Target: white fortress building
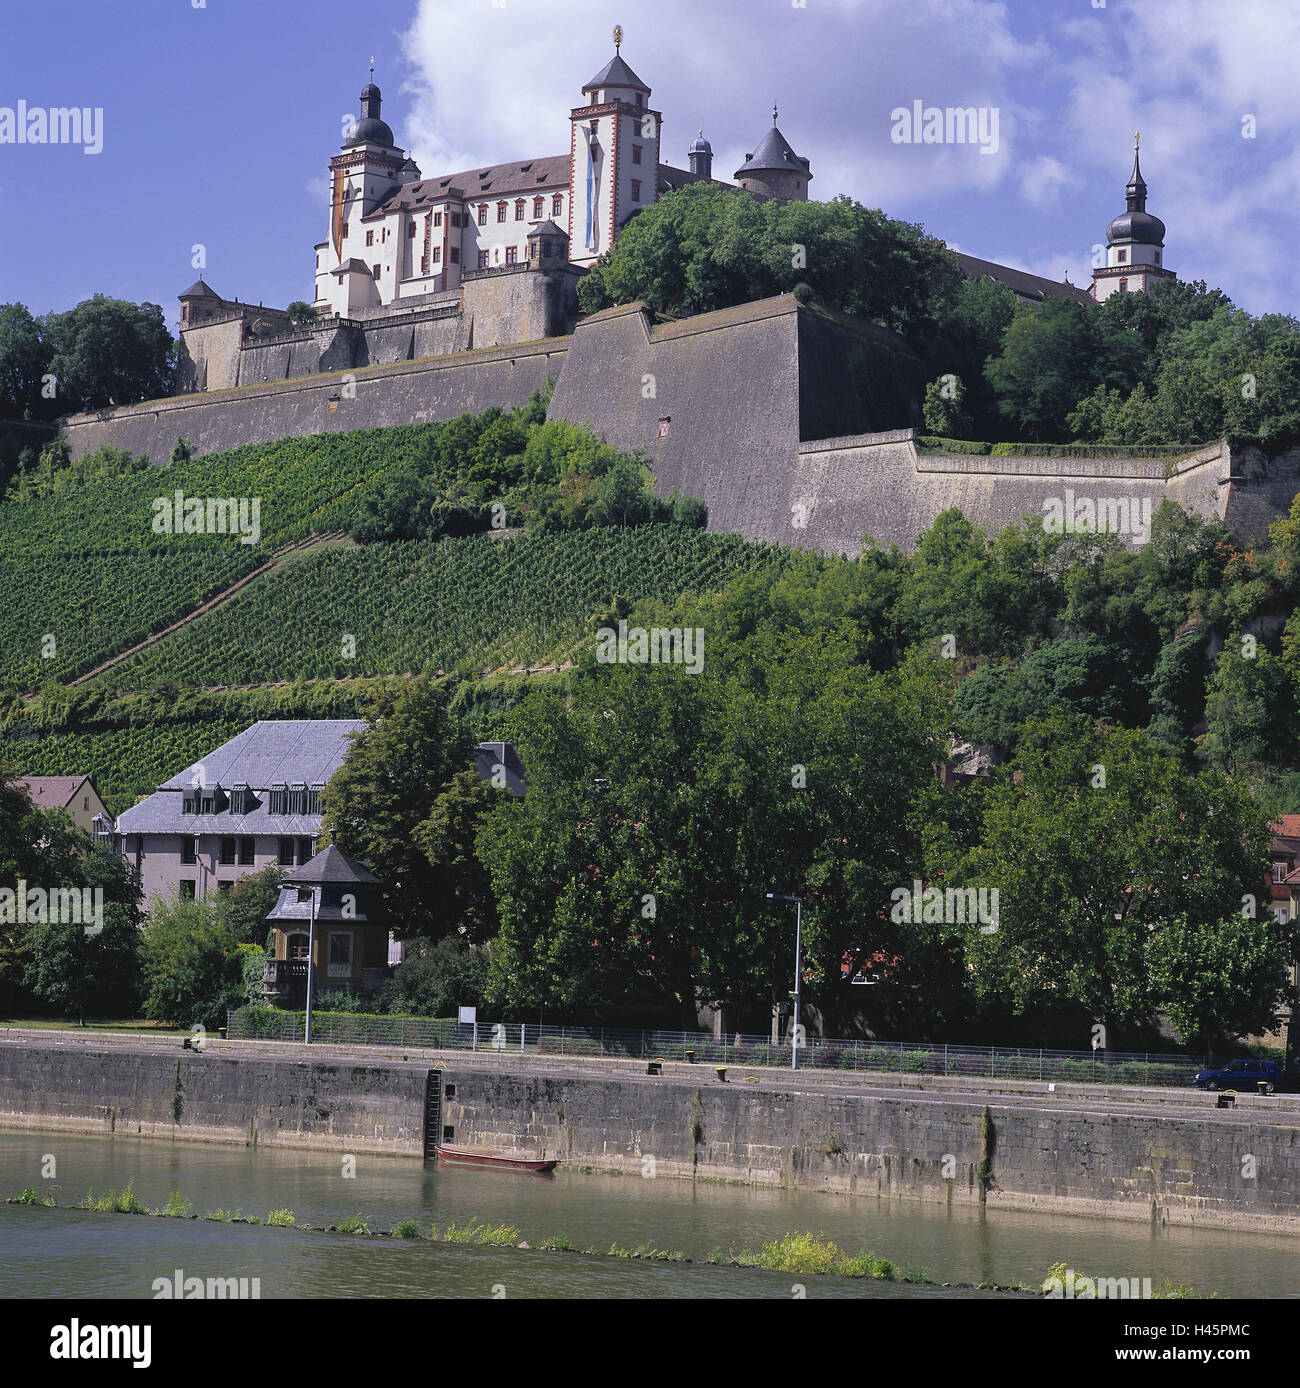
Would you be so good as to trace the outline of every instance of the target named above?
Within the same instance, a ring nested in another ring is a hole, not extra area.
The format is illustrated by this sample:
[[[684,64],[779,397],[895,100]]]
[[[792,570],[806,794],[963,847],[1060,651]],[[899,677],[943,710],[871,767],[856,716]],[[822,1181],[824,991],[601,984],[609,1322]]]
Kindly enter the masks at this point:
[[[361,113],[330,165],[331,206],[328,238],[316,246],[316,305],[320,312],[344,316],[458,288],[470,274],[525,263],[544,270],[566,262],[584,268],[613,246],[626,223],[665,192],[699,180],[712,180],[712,150],[702,133],[688,151],[689,170],[661,162],[663,114],[651,105],[652,91],[621,57],[622,28],[615,30],[615,56],[582,87],[583,103],[570,111],[568,151],[480,167],[427,179],[398,146],[381,113],[381,92],[372,82],[361,91]],[[799,159],[775,127],[736,175],[742,188],[764,197],[807,199],[809,160]]]
[[[589,267],[614,245],[629,220],[664,194],[694,182],[708,181],[778,200],[805,200],[812,175],[808,158],[798,156],[773,122],[730,183],[712,177],[712,148],[702,132],[686,151],[688,168],[663,162],[664,114],[652,105],[652,91],[621,55],[622,29],[614,29],[615,55],[582,88],[582,101],[569,113],[567,150],[425,178],[382,116],[382,94],[372,80],[361,90],[360,112],[329,164],[330,205],[327,235],[314,249],[314,323],[291,322],[285,311],[223,298],[201,279],[181,295],[181,393],[204,390],[565,334],[577,317],[576,284]],[[410,334],[391,331],[409,320]]]
[[[622,29],[614,28],[614,56],[581,88],[582,103],[569,110],[567,152],[534,156],[426,178],[382,117],[382,94],[372,79],[360,93],[360,112],[329,164],[330,207],[327,234],[314,248],[313,296],[304,314],[223,299],[202,278],[182,294],[177,391],[184,394],[530,342],[571,333],[578,316],[577,283],[637,214],[671,192],[700,180],[774,201],[806,201],[813,176],[809,159],[796,153],[777,126],[778,113],[730,182],[713,178],[713,151],[702,130],[686,151],[688,168],[663,162],[664,114],[652,104],[652,91],[621,55]],[[1095,270],[1090,291],[966,255],[956,256],[966,275],[996,279],[1029,304],[1060,296],[1085,304],[1117,292],[1144,290],[1170,272],[1161,265],[1165,224],[1145,211],[1147,189],[1135,156],[1125,212],[1109,223],[1106,265]]]

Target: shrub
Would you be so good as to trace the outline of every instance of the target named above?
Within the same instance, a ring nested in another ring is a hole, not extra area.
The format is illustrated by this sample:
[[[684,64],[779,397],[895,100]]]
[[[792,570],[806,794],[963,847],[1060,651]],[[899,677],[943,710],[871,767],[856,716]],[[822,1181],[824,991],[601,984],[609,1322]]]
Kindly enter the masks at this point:
[[[539,1248],[548,1251],[560,1251],[577,1252],[577,1246],[564,1236],[554,1236],[543,1239],[539,1244]]]
[[[519,1228],[506,1224],[495,1225],[487,1224],[478,1225],[471,1223],[461,1225],[451,1222],[440,1236],[435,1225],[433,1236],[447,1242],[470,1244],[481,1244],[499,1246],[513,1246],[520,1242],[522,1237]]]
[[[149,1214],[149,1209],[135,1194],[132,1180],[121,1192],[109,1191],[98,1197],[91,1190],[81,1204],[81,1208],[100,1212],[107,1212],[137,1214]]]
[[[158,1212],[161,1216],[183,1218],[188,1217],[192,1202],[181,1195],[179,1191],[172,1191],[165,1206]]]
[[[347,987],[320,989],[316,993],[313,1011],[355,1014],[361,1011],[361,1001],[358,995]]]
[[[413,1219],[404,1219],[394,1225],[391,1232],[393,1236],[402,1239],[418,1239],[421,1235],[419,1222]]]
[[[788,1273],[876,1278],[886,1280],[896,1279],[899,1274],[893,1263],[869,1251],[847,1256],[834,1243],[820,1235],[791,1233],[778,1240],[764,1244],[757,1255],[742,1254],[735,1260],[742,1265],[750,1265]]]
[[[919,452],[928,453],[966,454],[971,455],[987,455],[992,447],[989,443],[927,435],[921,435],[916,438],[916,444]]]
[[[291,1209],[278,1209],[270,1212],[267,1217],[266,1223],[271,1226],[284,1227],[294,1227],[297,1219]]]
[[[48,1195],[42,1195],[31,1187],[27,1185],[15,1196],[9,1197],[7,1203],[31,1206],[55,1207],[56,1203],[53,1197]]]
[[[337,1227],[339,1232],[347,1234],[363,1234],[368,1235],[370,1231],[369,1224],[359,1212],[354,1216],[340,1221]]]

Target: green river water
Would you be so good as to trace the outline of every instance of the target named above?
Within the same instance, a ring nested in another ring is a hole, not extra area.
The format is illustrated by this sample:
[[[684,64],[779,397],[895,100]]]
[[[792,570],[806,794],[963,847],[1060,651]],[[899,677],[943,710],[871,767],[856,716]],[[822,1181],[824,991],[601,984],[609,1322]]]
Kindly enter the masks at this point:
[[[697,1260],[686,1265],[455,1244],[363,1238],[293,1229],[0,1205],[0,1296],[152,1298],[154,1280],[175,1275],[258,1278],[260,1297],[792,1297],[883,1297],[983,1296],[975,1290],[792,1275],[705,1264],[709,1251],[752,1249],[792,1231],[821,1232],[849,1252],[870,1249],[941,1283],[1039,1283],[1057,1260],[1094,1275],[1168,1279],[1223,1296],[1295,1296],[1299,1242],[1293,1237],[997,1211],[988,1214],[870,1198],[559,1170],[549,1177],[438,1167],[412,1159],[359,1156],[354,1177],[344,1177],[336,1154],[28,1132],[0,1132],[0,1196],[30,1185],[72,1206],[90,1190],[121,1189],[129,1182],[152,1209],[178,1190],[200,1215],[217,1208],[265,1219],[271,1209],[291,1208],[299,1221],[325,1226],[359,1213],[378,1231],[411,1217],[423,1226],[484,1222],[514,1224],[529,1243],[560,1234],[581,1248],[650,1244]],[[58,1163],[55,1180],[42,1180],[42,1160],[49,1154]]]

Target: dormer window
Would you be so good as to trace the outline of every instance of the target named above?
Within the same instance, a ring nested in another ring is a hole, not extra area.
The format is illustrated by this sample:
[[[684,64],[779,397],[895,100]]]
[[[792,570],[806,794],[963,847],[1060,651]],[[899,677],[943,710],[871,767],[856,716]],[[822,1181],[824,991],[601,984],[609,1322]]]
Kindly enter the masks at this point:
[[[287,815],[288,790],[287,785],[279,784],[271,787],[269,793],[269,814],[274,815]]]

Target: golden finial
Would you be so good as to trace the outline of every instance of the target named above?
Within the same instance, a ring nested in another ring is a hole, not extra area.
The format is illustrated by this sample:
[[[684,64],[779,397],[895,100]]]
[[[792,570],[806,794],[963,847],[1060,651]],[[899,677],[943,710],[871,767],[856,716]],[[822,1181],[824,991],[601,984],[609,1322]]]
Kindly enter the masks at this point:
[[[374,57],[375,56],[371,55],[370,60],[370,75],[373,80],[374,73]]]
[[[778,108],[776,103],[774,101],[773,114],[773,122],[775,128],[778,118]]]
[[[623,30],[621,24],[617,24],[614,28],[613,35],[617,54],[623,40]]]
[[[1140,132],[1134,131],[1135,153],[1139,147]]]

